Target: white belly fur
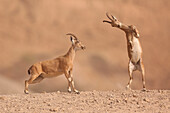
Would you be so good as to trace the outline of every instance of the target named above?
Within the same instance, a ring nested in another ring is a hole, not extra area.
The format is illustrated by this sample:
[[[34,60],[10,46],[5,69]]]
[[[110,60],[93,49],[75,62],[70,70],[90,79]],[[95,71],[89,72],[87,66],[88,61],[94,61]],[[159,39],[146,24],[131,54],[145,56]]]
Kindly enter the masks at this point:
[[[132,56],[131,61],[135,63],[137,63],[141,57],[142,50],[140,44],[139,40],[138,39],[134,37],[132,43],[132,53],[131,51]]]

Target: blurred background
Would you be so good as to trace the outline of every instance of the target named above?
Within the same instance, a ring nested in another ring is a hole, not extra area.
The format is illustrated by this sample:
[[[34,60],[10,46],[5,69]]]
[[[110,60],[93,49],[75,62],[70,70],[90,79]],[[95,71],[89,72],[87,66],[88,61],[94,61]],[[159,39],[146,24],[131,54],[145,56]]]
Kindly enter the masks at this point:
[[[170,34],[169,30],[170,24],[170,0],[87,0],[67,0],[69,1],[61,0],[0,0],[0,77],[0,94],[23,93],[24,85],[24,81],[30,77],[27,73],[28,68],[33,64],[40,61],[57,57],[66,53],[71,45],[70,39],[65,34],[69,32],[74,33],[82,42],[88,48],[84,51],[78,51],[75,58],[73,75],[76,87],[79,91],[102,90],[124,89],[129,79],[127,68],[128,64],[128,58],[126,40],[124,31],[114,28],[107,24],[104,24],[102,21],[107,18],[105,14],[107,12],[115,16],[122,22],[128,25],[134,24],[140,32],[140,39],[143,50],[143,61],[145,66],[146,76],[146,85],[148,89],[170,89],[170,48]],[[67,81],[64,75],[54,78],[44,79],[40,84],[30,85],[29,90],[32,92],[42,92],[67,91]],[[132,83],[132,89],[142,89],[141,73],[137,71],[134,74],[134,79]]]

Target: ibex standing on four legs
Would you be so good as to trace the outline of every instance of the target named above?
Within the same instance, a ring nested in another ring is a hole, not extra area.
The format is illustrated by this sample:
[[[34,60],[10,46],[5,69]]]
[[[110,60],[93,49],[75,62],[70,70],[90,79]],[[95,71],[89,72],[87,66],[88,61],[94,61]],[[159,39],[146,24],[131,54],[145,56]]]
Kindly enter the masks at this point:
[[[130,79],[129,80],[128,84],[127,85],[128,90],[129,88],[129,87],[132,82],[133,77],[132,75],[133,71],[138,70],[142,73],[143,90],[146,90],[145,83],[145,77],[144,66],[142,60],[142,50],[141,45],[139,41],[139,33],[135,26],[133,25],[128,26],[128,25],[123,24],[116,19],[117,18],[111,15],[111,18],[106,12],[106,16],[111,20],[109,21],[105,20],[102,22],[105,22],[111,24],[112,27],[116,27],[124,31],[126,35],[127,42],[127,46],[129,59],[128,70]]]
[[[39,83],[41,81],[45,78],[55,77],[60,75],[64,74],[68,81],[68,92],[71,92],[71,86],[73,90],[73,91],[77,93],[79,93],[79,91],[75,89],[72,73],[73,69],[73,63],[75,56],[76,51],[78,50],[85,49],[85,46],[81,44],[81,43],[76,36],[70,33],[66,34],[71,36],[70,37],[72,44],[68,52],[64,55],[54,59],[45,61],[39,62],[35,64],[34,64],[29,68],[28,73],[30,76],[29,80],[26,80],[25,83],[25,89],[24,91],[27,95],[28,93],[28,85],[31,84]]]

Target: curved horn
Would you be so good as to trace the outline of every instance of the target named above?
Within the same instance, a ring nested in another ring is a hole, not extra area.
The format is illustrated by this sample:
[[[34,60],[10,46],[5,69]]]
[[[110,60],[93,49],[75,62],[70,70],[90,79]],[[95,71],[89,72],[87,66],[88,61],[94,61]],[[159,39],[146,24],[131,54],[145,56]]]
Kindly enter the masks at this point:
[[[112,20],[109,16],[107,12],[106,15],[112,22]]]
[[[114,20],[118,20],[117,19],[116,17],[111,15]]]
[[[105,20],[103,20],[103,22],[109,23],[113,23],[112,22]]]
[[[74,37],[76,39],[78,39],[75,35],[71,33],[67,33],[66,35],[70,35]]]

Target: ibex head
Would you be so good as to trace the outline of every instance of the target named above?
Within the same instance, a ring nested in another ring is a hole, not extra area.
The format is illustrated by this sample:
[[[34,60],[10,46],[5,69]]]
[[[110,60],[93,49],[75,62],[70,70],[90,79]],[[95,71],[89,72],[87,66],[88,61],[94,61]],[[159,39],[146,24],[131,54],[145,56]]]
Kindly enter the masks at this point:
[[[70,35],[70,39],[75,50],[80,50],[80,49],[84,50],[86,48],[78,39],[74,34],[70,33],[69,33],[65,35]]]
[[[112,27],[119,27],[120,28],[121,27],[121,23],[117,20],[117,18],[111,15],[111,18],[108,14],[107,12],[106,15],[108,18],[109,20],[110,18],[110,21],[104,20],[103,21],[103,22],[110,23]]]

